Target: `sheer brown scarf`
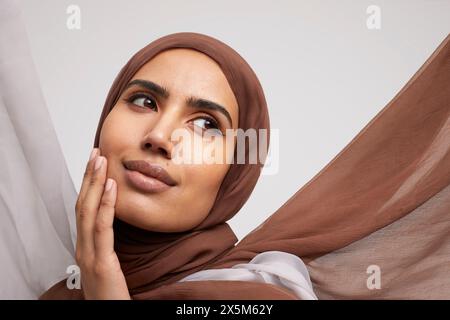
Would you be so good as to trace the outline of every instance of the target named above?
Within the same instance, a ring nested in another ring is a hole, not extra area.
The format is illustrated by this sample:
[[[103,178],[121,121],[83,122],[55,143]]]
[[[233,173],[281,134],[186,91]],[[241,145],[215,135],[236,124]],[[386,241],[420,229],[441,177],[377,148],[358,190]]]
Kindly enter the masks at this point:
[[[265,221],[235,246],[236,237],[224,222],[236,213],[249,196],[259,175],[259,169],[254,166],[241,166],[240,170],[248,170],[244,174],[233,167],[224,181],[215,205],[224,207],[211,212],[210,216],[193,232],[179,237],[167,236],[174,245],[149,242],[163,250],[153,253],[145,250],[150,244],[142,239],[146,232],[124,228],[125,235],[134,239],[118,243],[119,253],[124,259],[124,271],[133,299],[296,299],[292,293],[273,285],[238,281],[219,281],[175,282],[183,276],[201,269],[227,268],[239,263],[247,262],[260,252],[278,250],[292,253],[303,259],[309,270],[316,294],[322,299],[361,299],[450,298],[450,45],[448,36],[413,77],[383,110],[324,168]],[[224,53],[232,49],[209,37],[188,33],[167,36],[167,40],[190,45],[208,54],[213,52],[212,58],[219,62],[231,85],[230,75],[237,77],[248,71],[234,67],[234,58],[251,70],[237,54],[231,59]],[[240,94],[253,104],[248,112],[259,118],[256,122],[244,122],[261,129],[269,124],[262,91],[253,72],[249,71],[252,77],[232,86],[241,109]],[[79,290],[68,290],[63,280],[48,291],[42,298],[78,299],[83,297]],[[99,124],[107,113],[107,107],[130,77],[125,66],[113,85]],[[214,239],[197,255],[195,238]],[[370,270],[376,270],[381,280],[379,288],[369,285]],[[161,272],[152,273],[156,266],[162,266],[159,259],[166,259],[168,266]],[[234,197],[239,200],[221,202],[221,198]],[[165,48],[163,38],[154,42]],[[136,55],[144,63],[145,53]],[[258,103],[254,102],[255,95],[260,98]],[[121,227],[116,231],[120,239]]]

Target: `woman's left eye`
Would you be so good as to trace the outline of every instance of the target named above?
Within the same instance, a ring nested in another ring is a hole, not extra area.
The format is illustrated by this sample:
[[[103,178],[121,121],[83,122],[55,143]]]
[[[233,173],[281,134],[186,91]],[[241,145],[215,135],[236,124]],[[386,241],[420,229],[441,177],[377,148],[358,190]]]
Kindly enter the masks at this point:
[[[216,121],[210,118],[206,118],[208,117],[204,118],[198,118],[194,120],[194,124],[200,127],[205,130],[213,130],[217,131],[218,134],[222,134]]]
[[[128,102],[144,108],[156,109],[157,107],[156,102],[150,97],[146,95],[140,94],[132,96],[128,100]]]

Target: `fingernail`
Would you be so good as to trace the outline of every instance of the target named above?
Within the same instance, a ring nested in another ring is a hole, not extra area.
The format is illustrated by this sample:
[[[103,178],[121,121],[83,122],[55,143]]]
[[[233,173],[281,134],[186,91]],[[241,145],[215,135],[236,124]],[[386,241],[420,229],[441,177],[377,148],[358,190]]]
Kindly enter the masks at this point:
[[[97,170],[101,167],[103,163],[104,157],[100,156],[96,159],[94,169]]]
[[[97,148],[93,148],[93,150],[91,152],[90,156],[89,161],[93,159],[96,155],[98,150]]]
[[[113,184],[113,180],[109,178],[108,178],[106,183],[105,190],[108,191],[110,190]]]

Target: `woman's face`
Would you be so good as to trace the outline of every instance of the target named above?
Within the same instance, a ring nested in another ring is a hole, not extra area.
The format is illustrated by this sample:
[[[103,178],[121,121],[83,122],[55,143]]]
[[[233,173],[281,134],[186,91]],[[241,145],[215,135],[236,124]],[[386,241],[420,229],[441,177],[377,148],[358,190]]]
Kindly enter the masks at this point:
[[[103,123],[100,136],[99,148],[108,161],[107,177],[115,179],[118,189],[116,205],[116,217],[140,228],[161,232],[179,232],[191,229],[201,223],[208,214],[213,204],[223,179],[230,166],[227,155],[233,154],[235,139],[231,139],[231,143],[226,143],[225,129],[238,129],[238,107],[236,99],[225,76],[217,63],[206,55],[194,50],[177,48],[161,52],[142,67],[134,76]],[[202,161],[191,163],[182,163],[174,161],[174,149],[177,144],[188,140],[173,141],[172,136],[174,130],[185,133],[192,141],[197,140],[188,151],[192,152],[192,158],[203,155],[213,143],[223,141],[223,146],[213,153],[213,163]],[[136,160],[143,160],[162,167],[169,174],[173,181],[172,185],[164,184],[155,179],[142,182],[144,178],[141,174],[126,168],[126,165]],[[211,139],[202,138],[202,134],[208,129]],[[150,185],[150,189],[140,186],[139,183]]]

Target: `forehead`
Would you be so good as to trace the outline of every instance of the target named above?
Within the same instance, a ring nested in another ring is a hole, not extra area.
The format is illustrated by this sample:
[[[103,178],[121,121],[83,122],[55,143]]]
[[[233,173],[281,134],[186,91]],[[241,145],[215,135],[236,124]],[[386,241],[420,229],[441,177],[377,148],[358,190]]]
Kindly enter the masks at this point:
[[[177,48],[164,51],[158,54],[137,71],[132,80],[137,79],[149,80],[167,88],[172,96],[194,96],[214,101],[223,105],[231,112],[236,113],[238,107],[236,99],[226,77],[217,62],[212,59],[207,55],[193,49]]]
[[[147,80],[157,81],[168,87],[172,87],[175,89],[181,89],[181,86],[193,90],[207,89],[213,92],[230,90],[232,92],[227,80],[220,67],[215,61],[206,55],[196,50],[181,48],[177,48],[164,51],[155,56],[149,61],[135,74],[134,78],[152,78]]]

